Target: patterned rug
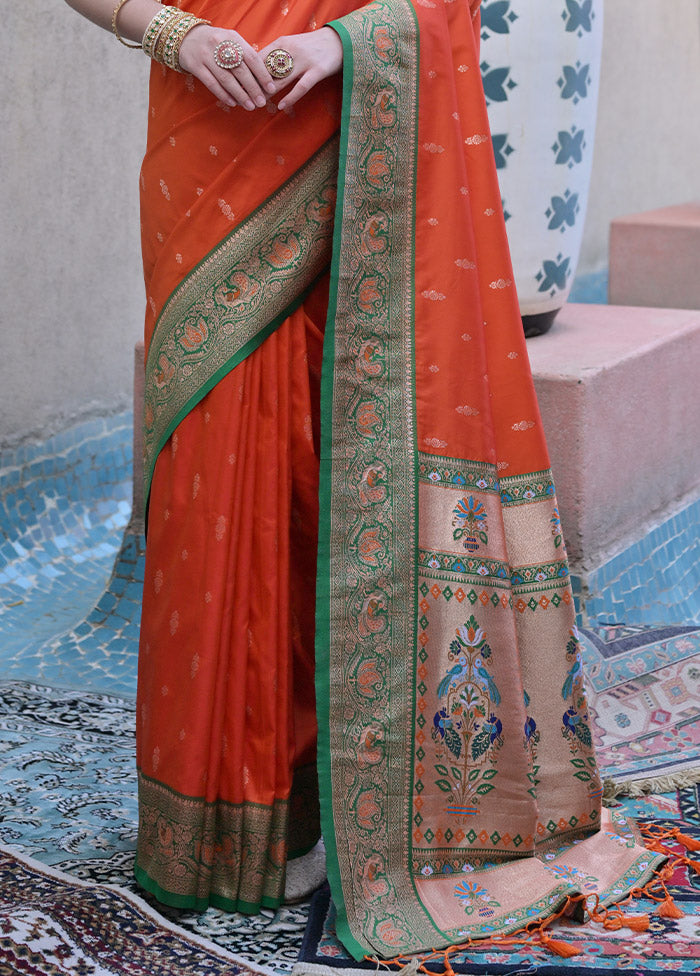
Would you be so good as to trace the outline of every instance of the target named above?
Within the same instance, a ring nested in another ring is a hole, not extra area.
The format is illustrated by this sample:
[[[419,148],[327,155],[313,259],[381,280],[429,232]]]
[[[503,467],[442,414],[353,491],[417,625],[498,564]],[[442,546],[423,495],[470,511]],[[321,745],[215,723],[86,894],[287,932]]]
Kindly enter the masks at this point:
[[[117,885],[145,898],[158,912],[160,917],[237,955],[240,964],[277,974],[288,974],[297,960],[308,916],[308,902],[253,916],[227,913],[212,908],[203,913],[171,910],[144,896],[133,879],[132,870],[136,840],[137,815],[133,700],[95,693],[77,693],[19,681],[0,681],[0,843],[89,883]]]
[[[672,822],[700,841],[700,745],[700,632],[696,627],[652,629],[642,627],[606,626],[580,632],[597,753],[606,783],[608,802],[630,817],[663,825]],[[582,954],[569,960],[558,959],[543,949],[471,952],[451,961],[457,974],[524,974],[532,972],[552,976],[580,972],[590,976],[602,976],[614,968],[629,969],[639,976],[651,976],[665,971],[696,972],[700,970],[700,876],[682,868],[673,879],[672,894],[687,915],[676,921],[652,914],[651,929],[647,933],[608,932],[598,925],[557,925],[556,936],[579,947]],[[326,886],[313,897],[308,928],[294,976],[326,976],[341,968],[345,974],[376,969],[376,965],[354,963],[334,935],[334,909]],[[633,911],[654,912],[654,903],[640,900]]]
[[[650,931],[639,933],[624,929],[614,932],[607,931],[598,924],[556,923],[551,930],[552,936],[576,946],[581,954],[570,959],[562,959],[539,947],[522,948],[497,951],[488,949],[461,954],[450,959],[455,973],[471,976],[522,976],[536,972],[538,976],[605,976],[614,970],[626,970],[638,976],[659,976],[665,972],[697,973],[700,967],[700,876],[684,867],[676,871],[669,888],[677,904],[685,914],[681,919],[670,919],[654,914],[655,903],[645,900],[636,901],[632,909],[633,913],[651,912]],[[308,928],[294,976],[341,976],[366,975],[377,970],[375,963],[358,963],[351,960],[335,936],[333,907],[330,901],[328,888],[324,887],[313,897]],[[669,794],[626,799],[616,803],[619,809],[629,815],[656,824],[681,827],[682,831],[700,840],[700,797],[697,786]],[[429,964],[427,968],[442,972],[442,966]]]
[[[700,629],[671,627],[656,630],[642,627],[602,626],[582,633],[584,663],[598,756],[606,779],[615,782],[607,784],[606,795],[658,792],[691,785],[700,780]]]
[[[262,972],[217,946],[167,922],[152,911],[146,903],[123,889],[85,883],[4,848],[0,848],[0,973],[33,976],[56,976],[60,973],[73,973],[88,976],[233,976]]]
[[[137,823],[133,700],[92,692],[72,692],[21,681],[0,681],[0,844],[91,884],[114,885],[138,893],[132,874]],[[684,821],[683,831],[700,836],[697,789],[690,787],[661,796],[633,797],[651,786],[659,791],[700,780],[700,631],[693,627],[649,631],[642,628],[604,627],[582,633],[599,757],[606,777],[622,781],[629,796],[620,801],[623,810],[642,819]],[[290,974],[299,958],[308,966],[354,966],[332,935],[332,909],[321,893],[310,908],[308,902],[251,917],[211,909],[202,914],[157,907],[158,916],[167,931],[168,922],[237,956],[237,965],[278,974]],[[687,969],[700,936],[700,894],[684,876],[676,879],[681,901],[687,902],[687,916],[678,922],[654,918],[650,935],[597,933],[590,927],[568,931],[565,940],[585,943],[586,972],[613,965],[628,968],[637,957],[653,968],[633,966],[636,973],[652,973],[664,969]],[[564,963],[539,950],[523,954],[485,953],[462,963],[461,973],[529,972],[534,965],[548,973],[573,971],[581,960]]]

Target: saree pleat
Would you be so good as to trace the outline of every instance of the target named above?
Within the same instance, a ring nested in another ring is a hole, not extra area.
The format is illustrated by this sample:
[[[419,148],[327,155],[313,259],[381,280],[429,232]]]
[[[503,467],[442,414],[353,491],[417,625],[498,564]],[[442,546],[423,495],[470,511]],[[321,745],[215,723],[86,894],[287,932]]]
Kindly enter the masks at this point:
[[[311,130],[281,112],[233,113],[191,78],[154,66],[151,74],[148,147],[141,174],[143,259],[146,285],[148,540],[138,690],[139,838],[135,872],[140,883],[170,905],[204,908],[209,904],[246,911],[280,904],[286,859],[310,848],[319,834],[313,672],[315,537],[318,508],[318,393],[322,339],[327,303],[327,227],[331,227],[337,147],[330,142],[338,126],[339,96],[336,80],[321,84],[307,99]],[[273,13],[262,4],[191,0],[187,9],[262,43],[286,30],[307,30],[320,18],[352,9],[352,3],[299,3]]]
[[[317,458],[313,443],[308,359],[319,351],[318,328],[300,307],[268,340],[223,379],[180,424],[158,459],[151,494],[139,681],[138,756],[141,816],[137,862],[138,877],[145,886],[172,904],[215,904],[245,910],[278,904],[283,884],[293,772],[297,770],[296,802],[305,814],[294,818],[297,852],[310,848],[318,837],[318,819],[313,812],[315,797],[315,724],[312,680],[313,610],[307,594],[313,586],[314,534],[290,528],[316,524]]]

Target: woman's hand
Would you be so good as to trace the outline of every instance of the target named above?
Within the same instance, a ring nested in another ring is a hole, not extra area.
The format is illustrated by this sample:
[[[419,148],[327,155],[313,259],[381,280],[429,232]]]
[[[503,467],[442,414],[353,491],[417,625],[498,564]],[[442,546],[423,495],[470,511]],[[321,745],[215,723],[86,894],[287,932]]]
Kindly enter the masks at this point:
[[[278,104],[280,109],[287,110],[320,81],[338,72],[343,64],[342,43],[334,30],[328,26],[306,33],[280,37],[258,52],[236,32],[199,24],[187,33],[180,48],[179,61],[182,68],[196,77],[220,100],[230,106],[239,105],[250,111],[265,105],[269,97],[292,85],[291,89]],[[285,79],[274,79],[265,64],[265,56],[277,48],[282,48],[290,53],[295,63],[291,72]],[[239,44],[244,58],[236,69],[219,68],[214,57],[215,48],[223,41],[229,41]]]
[[[280,47],[292,56],[294,63],[291,73],[283,79],[273,80],[274,86],[272,90],[275,94],[293,84],[290,91],[280,100],[278,107],[283,110],[288,110],[317,84],[325,78],[337,73],[342,68],[343,54],[342,44],[336,32],[328,26],[310,32],[280,37],[260,51],[260,56],[263,61],[270,52]]]
[[[198,25],[188,32],[182,42],[179,54],[179,61],[182,68],[196,77],[222,102],[230,106],[239,105],[250,111],[258,107],[264,107],[270,95],[278,90],[260,54],[236,32],[206,25]],[[215,49],[223,41],[229,41],[240,45],[243,55],[240,65],[234,69],[221,68],[217,65],[214,55]]]

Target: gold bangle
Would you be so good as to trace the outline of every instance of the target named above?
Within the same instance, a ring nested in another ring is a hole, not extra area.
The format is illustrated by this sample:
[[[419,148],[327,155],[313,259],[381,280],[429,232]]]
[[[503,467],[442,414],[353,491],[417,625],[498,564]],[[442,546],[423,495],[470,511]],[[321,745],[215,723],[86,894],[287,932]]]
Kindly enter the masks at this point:
[[[118,13],[127,1],[128,0],[119,0],[119,1],[114,9],[112,16],[111,25],[112,32],[120,43],[129,48],[136,49],[141,48],[142,45],[128,42],[119,33],[116,22]]]
[[[183,13],[176,7],[169,6],[164,8],[155,15],[145,30],[142,41],[142,47],[145,54],[152,59],[157,60],[155,52],[159,41],[160,40],[167,25],[173,21],[175,17],[179,18]]]
[[[199,18],[195,18],[186,25],[178,35],[170,56],[170,62],[169,66],[174,70],[178,72],[184,73],[183,69],[180,67],[179,58],[180,49],[185,37],[191,29],[201,24],[210,25],[211,21]]]

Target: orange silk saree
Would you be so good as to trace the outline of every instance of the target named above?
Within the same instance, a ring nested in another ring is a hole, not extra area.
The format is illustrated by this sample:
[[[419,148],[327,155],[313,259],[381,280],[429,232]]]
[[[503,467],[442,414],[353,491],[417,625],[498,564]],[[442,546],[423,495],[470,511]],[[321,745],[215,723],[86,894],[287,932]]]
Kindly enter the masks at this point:
[[[139,833],[136,873],[140,883],[169,904],[246,910],[280,904],[287,857],[309,848],[317,837],[314,641],[322,822],[339,934],[353,955],[391,956],[510,931],[550,914],[574,892],[596,893],[608,904],[649,879],[659,858],[638,845],[626,825],[601,814],[601,789],[591,741],[566,556],[514,290],[479,72],[478,17],[466,2],[379,0],[366,5],[338,2],[228,3],[200,0],[189,8],[263,45],[276,36],[332,23],[344,46],[343,78],[319,85],[294,113],[226,111],[190,79],[153,72],[148,150],[142,174],[147,316],[146,469],[151,482],[138,701]]]

